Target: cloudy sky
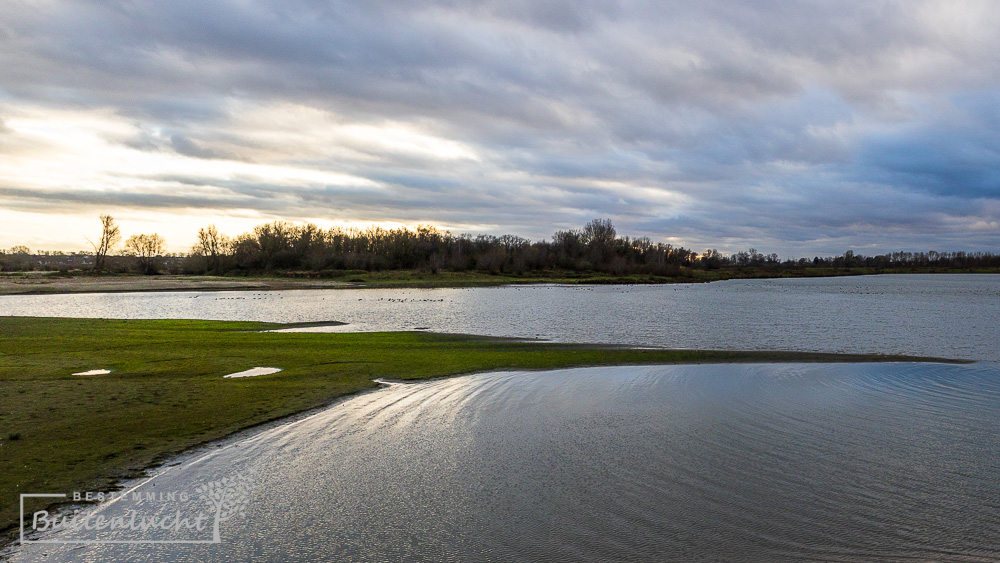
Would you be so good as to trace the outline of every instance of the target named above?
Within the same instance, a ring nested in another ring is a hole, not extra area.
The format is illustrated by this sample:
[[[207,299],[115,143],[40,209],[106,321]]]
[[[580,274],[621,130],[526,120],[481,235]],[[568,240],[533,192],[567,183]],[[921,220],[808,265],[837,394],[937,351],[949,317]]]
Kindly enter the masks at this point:
[[[274,219],[332,225],[434,225],[459,233],[512,233],[538,240],[598,217],[611,217],[621,234],[728,252],[753,247],[785,257],[899,250],[1000,251],[1000,4],[992,0],[685,1],[573,0],[428,1],[196,0],[144,1],[1,0],[0,5],[0,249],[21,243],[35,249],[83,250],[98,234],[100,213],[115,215],[125,235],[158,231],[174,252],[189,249],[200,227],[213,223],[232,236]]]

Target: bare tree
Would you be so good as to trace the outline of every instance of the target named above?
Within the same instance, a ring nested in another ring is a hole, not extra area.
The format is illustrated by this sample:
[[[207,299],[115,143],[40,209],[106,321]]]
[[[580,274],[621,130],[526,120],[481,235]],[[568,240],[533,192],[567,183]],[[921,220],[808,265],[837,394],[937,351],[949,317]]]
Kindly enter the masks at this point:
[[[28,247],[21,245],[11,247],[7,252],[0,249],[0,257],[6,258],[0,261],[0,271],[13,271],[28,270],[32,269],[30,257],[31,251]]]
[[[611,219],[594,219],[585,225],[581,234],[581,241],[589,247],[591,257],[595,267],[600,267],[610,256],[613,252],[616,239],[616,231],[612,223]]]
[[[213,223],[206,228],[199,229],[198,235],[199,239],[199,243],[195,251],[209,259],[209,267],[212,271],[217,273],[220,269],[220,262],[222,254],[224,254],[231,243],[228,237],[219,234],[217,229]]]
[[[158,269],[158,261],[159,255],[163,253],[165,246],[164,239],[157,234],[148,234],[133,235],[126,241],[125,248],[128,254],[137,258],[141,271],[148,275],[157,273]]]
[[[594,219],[586,224],[583,229],[581,238],[584,244],[594,247],[608,248],[612,246],[616,237],[616,230],[613,225],[611,219]]]
[[[120,230],[110,215],[103,214],[99,217],[102,223],[102,234],[98,245],[87,239],[87,240],[94,248],[95,255],[94,272],[99,273],[104,269],[107,253],[116,246],[121,239]]]

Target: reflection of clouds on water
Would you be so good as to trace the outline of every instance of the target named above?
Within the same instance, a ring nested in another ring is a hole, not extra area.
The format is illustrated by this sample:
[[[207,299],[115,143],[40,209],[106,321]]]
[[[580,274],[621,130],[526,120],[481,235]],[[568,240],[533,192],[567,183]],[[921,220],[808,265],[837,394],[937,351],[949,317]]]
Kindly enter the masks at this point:
[[[497,560],[681,560],[691,553],[712,560],[840,560],[969,558],[1000,558],[1000,524],[992,485],[1000,475],[992,462],[1000,453],[1000,375],[993,365],[895,364],[763,364],[581,368],[542,372],[500,372],[386,387],[348,399],[322,411],[190,455],[137,490],[184,490],[239,473],[252,473],[254,486],[238,503],[247,515],[224,522],[221,545],[165,546],[44,546],[51,558],[72,561],[125,558],[167,560],[404,560],[408,559]],[[33,546],[14,560],[29,560],[40,552]]]

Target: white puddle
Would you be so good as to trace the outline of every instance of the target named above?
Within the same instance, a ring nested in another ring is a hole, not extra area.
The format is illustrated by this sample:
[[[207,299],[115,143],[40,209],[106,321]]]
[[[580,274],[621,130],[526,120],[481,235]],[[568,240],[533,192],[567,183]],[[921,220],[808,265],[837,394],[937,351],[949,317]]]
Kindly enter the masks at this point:
[[[102,369],[96,369],[87,371],[74,373],[71,375],[84,376],[99,375],[110,374],[112,370]]]
[[[225,375],[224,378],[232,378],[249,377],[272,374],[282,371],[281,368],[265,367],[256,367],[240,372]]]

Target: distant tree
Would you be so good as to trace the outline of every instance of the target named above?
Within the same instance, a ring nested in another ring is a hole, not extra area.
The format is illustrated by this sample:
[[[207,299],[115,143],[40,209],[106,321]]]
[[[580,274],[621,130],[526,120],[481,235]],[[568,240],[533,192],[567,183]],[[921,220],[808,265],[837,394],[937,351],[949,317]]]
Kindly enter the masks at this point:
[[[213,223],[206,228],[199,229],[198,235],[199,242],[195,249],[195,252],[207,258],[210,270],[217,273],[220,269],[221,256],[225,254],[230,244],[228,237],[219,234],[217,229]]]
[[[585,244],[592,247],[596,246],[607,247],[611,246],[616,237],[616,231],[612,223],[611,219],[594,219],[586,224],[583,229],[582,235],[582,239]]]
[[[487,271],[493,274],[497,274],[501,273],[508,259],[507,253],[502,248],[494,246],[486,251],[479,254],[477,262],[477,269]]]
[[[247,233],[240,234],[232,241],[231,248],[234,265],[240,269],[249,270],[253,270],[262,268],[261,259],[260,260],[261,253],[259,245],[254,235]]]
[[[582,232],[582,242],[590,249],[590,257],[596,267],[602,267],[609,259],[613,253],[616,239],[616,231],[612,223],[611,219],[594,219],[585,225]]]
[[[126,242],[125,247],[127,253],[132,256],[136,257],[141,271],[145,274],[149,275],[157,273],[158,269],[159,256],[163,253],[165,246],[164,239],[155,233],[150,235],[144,234],[130,236]]]
[[[326,264],[328,255],[323,231],[316,224],[308,223],[300,227],[295,227],[292,238],[292,250],[295,258],[300,265],[312,270],[319,270]]]
[[[275,221],[271,223],[257,226],[254,230],[253,236],[259,251],[259,256],[263,263],[264,269],[269,270],[274,267],[291,267],[295,265],[296,258],[292,250],[292,242],[296,230],[293,224],[283,221]]]
[[[505,234],[496,239],[496,243],[508,253],[511,253],[526,247],[530,245],[530,240],[517,236],[509,234]]]
[[[20,245],[11,247],[7,252],[0,250],[0,271],[22,271],[32,269],[32,262],[29,257],[31,253],[30,248]]]
[[[105,266],[106,257],[110,250],[114,248],[121,239],[120,230],[110,215],[104,214],[100,216],[102,225],[102,233],[98,245],[87,239],[89,243],[93,246],[95,255],[94,270],[95,273],[100,273]]]
[[[725,259],[719,251],[715,249],[709,249],[701,256],[701,264],[706,269],[717,269],[722,267]]]
[[[686,248],[641,237],[618,236],[610,219],[595,219],[581,229],[555,232],[551,241],[534,242],[514,235],[455,235],[428,225],[418,225],[414,230],[403,227],[390,230],[375,226],[364,229],[335,227],[325,231],[313,224],[295,225],[281,220],[262,225],[233,239],[220,236],[213,225],[199,231],[199,240],[184,265],[185,271],[202,272],[214,269],[221,273],[234,269],[250,272],[304,270],[296,275],[326,275],[337,270],[417,269],[433,272],[477,269],[494,273],[519,273],[557,268],[579,271],[597,270],[617,275],[646,274],[652,276],[689,277],[692,269],[723,269],[738,268],[802,270],[807,267],[864,267],[884,269],[924,267],[1000,268],[1000,255],[980,252],[895,252],[878,256],[857,255],[849,251],[840,256],[780,260],[777,254],[766,254],[752,248],[728,256],[712,248],[700,255]],[[0,251],[4,256],[2,268],[12,269],[12,256]]]
[[[584,250],[581,233],[577,230],[571,230],[567,231],[558,231],[553,235],[552,246],[555,253],[558,264],[563,267],[570,268],[574,267],[577,261],[582,257]]]

